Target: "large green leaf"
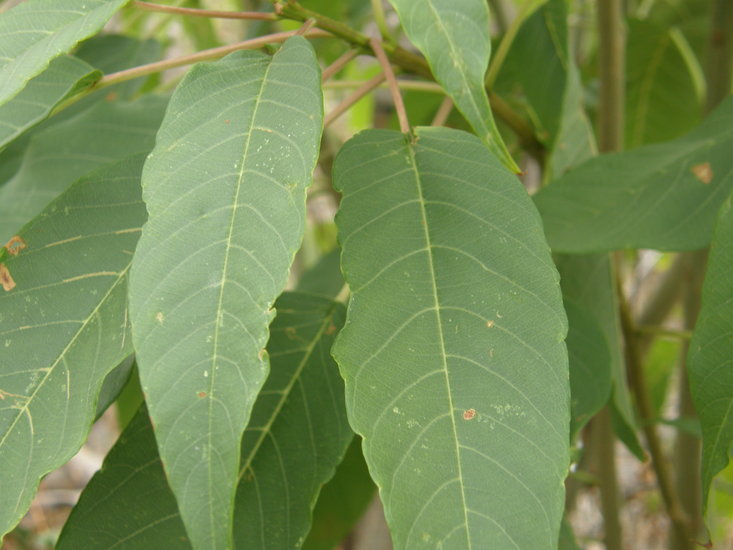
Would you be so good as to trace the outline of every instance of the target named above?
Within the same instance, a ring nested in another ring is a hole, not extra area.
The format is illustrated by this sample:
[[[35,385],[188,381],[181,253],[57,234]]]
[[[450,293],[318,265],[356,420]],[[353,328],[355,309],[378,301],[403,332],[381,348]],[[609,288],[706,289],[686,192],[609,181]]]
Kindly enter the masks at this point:
[[[728,197],[721,209],[712,243],[702,295],[702,306],[688,353],[688,366],[691,392],[702,428],[703,436],[702,481],[704,497],[706,503],[712,479],[728,465],[731,445],[733,441],[733,335],[733,278],[730,273],[733,262],[733,217],[732,198]]]
[[[484,76],[487,69],[491,51],[488,5],[485,0],[425,0],[421,3],[410,0],[389,0],[398,13],[405,31],[412,42],[425,56],[437,80],[478,135],[506,166],[516,172],[520,171],[508,151],[495,125],[484,83]]]
[[[706,246],[709,242],[717,209],[733,187],[733,156],[729,153],[733,143],[733,99],[728,99],[690,134],[671,142],[645,146],[631,151],[604,155],[591,159],[535,195],[535,202],[542,216],[548,241],[555,251],[577,253],[632,248],[649,248],[663,250],[694,250]]]
[[[565,337],[567,326],[556,272],[543,237],[540,221],[523,187],[472,134],[443,128],[417,128],[414,139],[393,131],[365,131],[346,144],[338,155],[334,169],[335,186],[344,193],[337,219],[345,278],[352,290],[348,321],[333,350],[346,381],[347,405],[352,426],[364,439],[365,456],[380,491],[396,549],[555,548],[563,506],[563,481],[568,468],[569,385]]]
[[[625,124],[626,146],[631,148],[650,143],[671,140],[690,130],[700,120],[702,93],[702,70],[679,30],[658,26],[646,21],[631,19],[628,23],[628,36],[626,60],[627,74],[626,120]]]
[[[310,514],[322,484],[332,476],[353,435],[346,419],[343,384],[329,350],[344,317],[343,306],[330,300],[299,293],[285,293],[277,301],[278,315],[272,326],[272,335],[268,347],[272,361],[272,371],[258,398],[242,442],[242,460],[235,506],[235,547],[243,550],[300,548],[310,525]],[[166,480],[147,413],[143,410],[132,422],[108,457],[102,471],[93,478],[65,526],[58,546],[59,550],[73,549],[102,550],[124,545],[128,550],[157,548],[190,548],[174,499]]]
[[[48,67],[50,61],[69,51],[80,41],[98,32],[117,10],[130,0],[26,0],[14,8],[0,15],[0,105],[4,104],[16,95],[25,87],[29,80],[42,72]]]
[[[126,312],[126,276],[145,213],[138,186],[144,158],[140,155],[82,178],[19,233],[28,247],[3,262],[15,286],[0,293],[0,454],[3,464],[0,475],[3,497],[0,501],[0,533],[5,533],[19,521],[30,503],[41,477],[70,459],[83,443],[94,419],[97,396],[105,376],[132,351]]]
[[[34,133],[25,152],[21,166],[11,179],[0,190],[0,241],[4,242],[25,223],[39,213],[43,207],[84,174],[127,156],[142,152],[148,153],[153,146],[156,131],[159,126],[166,103],[166,99],[148,96],[135,103],[101,102],[74,117]]]
[[[44,72],[32,79],[20,93],[7,103],[0,106],[0,150],[23,133],[46,118],[58,103],[73,93],[90,85],[101,76],[100,72],[81,60],[71,56],[64,56],[54,60]]]
[[[249,420],[249,413],[269,368],[265,350],[273,303],[286,283],[290,264],[302,238],[305,213],[305,190],[312,178],[321,132],[322,99],[320,89],[320,72],[312,48],[303,37],[293,37],[272,58],[257,52],[236,52],[217,62],[196,65],[181,83],[173,96],[144,172],[143,192],[150,216],[135,255],[131,280],[130,307],[140,376],[159,444],[160,453],[194,548],[213,549],[230,547],[234,496],[237,484],[241,436]]]

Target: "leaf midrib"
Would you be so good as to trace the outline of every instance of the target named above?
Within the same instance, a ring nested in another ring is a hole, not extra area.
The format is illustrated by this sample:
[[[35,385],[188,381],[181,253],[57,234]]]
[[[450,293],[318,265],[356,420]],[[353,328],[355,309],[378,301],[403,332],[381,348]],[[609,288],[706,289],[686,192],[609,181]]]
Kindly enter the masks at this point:
[[[449,408],[456,458],[457,474],[460,485],[466,540],[468,545],[466,550],[473,550],[469,531],[465,490],[460,453],[451,386],[447,362],[447,354],[441,316],[441,309],[437,286],[431,238],[429,232],[425,201],[422,188],[423,184],[418,170],[413,143],[408,142],[407,146],[409,162],[413,170],[421,218],[421,223],[425,240],[436,320],[439,336],[439,342],[441,353],[442,368],[444,372]]]
[[[274,57],[265,69],[258,94],[257,94],[248,126],[248,132],[242,156],[242,160],[235,193],[226,244],[219,295],[217,303],[215,326],[212,346],[214,350],[208,396],[208,425],[207,436],[209,449],[213,448],[213,408],[218,356],[220,327],[220,318],[223,313],[223,301],[230,255],[232,248],[231,244],[234,231],[235,222],[239,208],[238,204],[241,190],[243,186],[243,180],[256,119],[270,70],[274,62]],[[216,522],[214,516],[214,506],[210,502],[208,506],[211,533],[216,532]],[[207,462],[208,488],[214,487],[212,467],[212,461],[210,458]],[[229,503],[229,509],[230,515],[234,513],[234,495],[236,488],[236,483],[231,490],[232,496]],[[232,543],[233,533],[229,528],[229,547]],[[240,449],[237,445],[236,454],[239,459]]]

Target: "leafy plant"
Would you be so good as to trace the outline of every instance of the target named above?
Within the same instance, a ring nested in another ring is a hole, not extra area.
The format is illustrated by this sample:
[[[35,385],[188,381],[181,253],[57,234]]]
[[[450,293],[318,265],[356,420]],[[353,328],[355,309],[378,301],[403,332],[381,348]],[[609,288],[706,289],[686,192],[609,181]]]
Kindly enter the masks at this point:
[[[125,0],[29,0],[8,3],[0,15],[0,243],[0,414],[0,531],[11,548],[31,543],[18,526],[45,475],[66,463],[84,445],[94,421],[113,406],[127,425],[75,505],[56,542],[56,548],[332,549],[342,546],[377,490],[395,549],[572,549],[598,535],[611,550],[624,547],[614,456],[617,438],[641,462],[649,456],[669,524],[668,547],[681,550],[726,537],[732,511],[719,496],[733,438],[731,219],[733,116],[733,6],[725,0],[714,1],[707,49],[698,22],[709,6],[694,1],[683,18],[667,3],[600,0],[596,9],[563,0],[401,0],[362,2],[303,0],[151,3]],[[594,534],[573,512],[575,500],[599,487],[605,530]],[[681,341],[679,376],[674,371],[664,338]],[[661,402],[674,392],[678,404],[671,418]],[[568,22],[597,18],[598,29]]]

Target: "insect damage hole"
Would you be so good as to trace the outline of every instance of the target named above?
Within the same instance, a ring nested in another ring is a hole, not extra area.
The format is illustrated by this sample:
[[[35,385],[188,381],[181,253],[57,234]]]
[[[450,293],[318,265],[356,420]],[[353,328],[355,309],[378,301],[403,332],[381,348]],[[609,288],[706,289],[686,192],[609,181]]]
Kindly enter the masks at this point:
[[[695,165],[691,168],[692,175],[693,174],[697,180],[704,184],[710,184],[713,178],[713,172],[711,166],[709,162],[699,164]]]
[[[16,284],[10,273],[7,268],[4,264],[0,264],[0,283],[2,286],[4,291],[10,291],[15,288]]]
[[[5,246],[5,248],[9,254],[13,256],[17,256],[21,251],[27,247],[27,244],[20,236],[16,235],[9,240]]]

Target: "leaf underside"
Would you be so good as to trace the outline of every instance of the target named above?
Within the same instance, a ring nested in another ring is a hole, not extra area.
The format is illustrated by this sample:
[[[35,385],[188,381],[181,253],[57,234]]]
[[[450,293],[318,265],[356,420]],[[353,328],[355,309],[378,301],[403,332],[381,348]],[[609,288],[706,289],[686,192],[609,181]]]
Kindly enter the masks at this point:
[[[353,435],[346,418],[343,384],[329,350],[344,317],[343,306],[327,299],[299,293],[284,293],[277,301],[278,316],[273,323],[268,348],[272,362],[271,373],[259,395],[242,442],[242,460],[235,506],[235,548],[246,550],[277,550],[300,547],[310,526],[310,515],[321,485],[332,476]],[[57,548],[61,550],[104,550],[122,544],[129,550],[147,550],[151,548],[191,548],[161,464],[147,412],[144,407],[122,435],[120,441],[107,457],[103,469],[90,482],[65,526]]]
[[[543,237],[540,221],[523,187],[471,134],[443,128],[418,128],[414,140],[395,131],[363,131],[341,148],[334,167],[334,182],[344,194],[337,220],[344,275],[352,290],[347,323],[333,350],[346,382],[347,405],[352,426],[364,439],[364,454],[380,491],[396,549],[555,548],[563,506],[563,483],[568,463],[569,389],[565,337],[567,326],[556,273]]]
[[[141,381],[155,429],[161,456],[194,548],[211,549],[230,548],[234,497],[237,484],[241,436],[269,367],[265,350],[273,304],[286,282],[290,265],[303,236],[306,192],[314,168],[321,132],[322,108],[320,73],[312,48],[301,36],[288,40],[273,57],[255,52],[236,52],[219,61],[195,66],[175,91],[143,174],[143,194],[149,214],[133,263],[130,292],[130,308]]]
[[[42,476],[66,462],[82,445],[94,419],[97,397],[105,376],[132,352],[126,312],[126,276],[145,215],[139,184],[144,157],[137,156],[83,178],[49,206],[19,233],[27,247],[3,263],[15,282],[15,288],[0,293],[0,435],[0,454],[3,458],[0,479],[4,497],[0,499],[0,533],[5,533],[19,521],[29,505]]]

